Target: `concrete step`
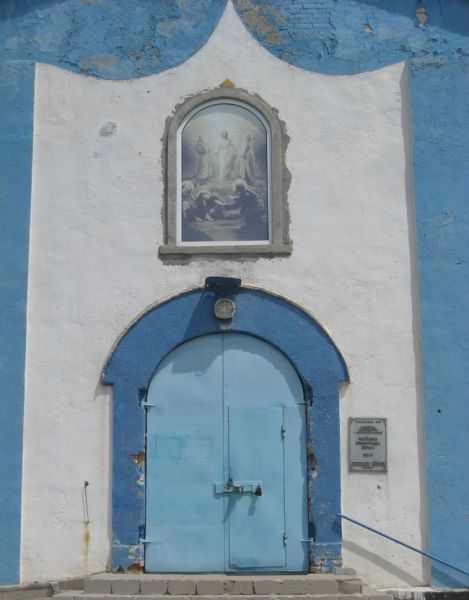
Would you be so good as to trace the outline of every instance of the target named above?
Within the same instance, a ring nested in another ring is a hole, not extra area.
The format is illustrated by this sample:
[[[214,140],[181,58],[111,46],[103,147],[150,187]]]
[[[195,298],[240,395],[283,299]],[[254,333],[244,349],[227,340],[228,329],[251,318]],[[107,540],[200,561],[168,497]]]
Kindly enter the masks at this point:
[[[148,600],[168,600],[168,595],[140,594],[90,594],[79,591],[68,591],[54,595],[54,599],[59,600],[141,600],[144,598]],[[282,600],[393,600],[392,596],[374,590],[372,593],[360,594],[325,594],[303,595],[281,595]],[[199,595],[170,595],[171,600],[223,600],[228,597],[225,595],[209,595],[205,596]],[[272,595],[229,595],[230,600],[272,600],[280,596]]]
[[[357,576],[344,574],[272,575],[225,575],[214,574],[210,575],[146,574],[102,574],[85,578],[83,590],[62,589],[54,595],[54,600],[129,600],[146,598],[156,600],[271,600],[277,596],[281,600],[390,600],[392,596],[367,588],[365,593],[361,580]]]
[[[52,586],[48,583],[32,583],[34,584],[5,586],[0,586],[0,600],[41,600],[52,596],[53,591]]]
[[[333,594],[339,594],[348,595],[362,593],[362,584],[360,579],[355,576],[325,574],[303,575],[165,575],[139,574],[134,575],[114,574],[103,574],[87,578],[84,583],[84,592],[88,594],[129,595],[157,595],[210,597],[219,596],[247,596],[251,595],[260,596],[303,596]]]

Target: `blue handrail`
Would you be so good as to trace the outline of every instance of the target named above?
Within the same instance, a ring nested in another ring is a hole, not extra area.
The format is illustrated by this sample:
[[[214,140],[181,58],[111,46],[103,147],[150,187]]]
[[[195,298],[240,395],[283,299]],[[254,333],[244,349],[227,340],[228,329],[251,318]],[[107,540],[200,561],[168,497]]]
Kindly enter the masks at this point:
[[[459,568],[445,561],[419,549],[397,539],[380,531],[362,523],[352,518],[339,513],[336,515],[340,518],[345,519],[359,526],[379,535],[396,543],[419,554],[444,565],[469,577],[469,572]]]

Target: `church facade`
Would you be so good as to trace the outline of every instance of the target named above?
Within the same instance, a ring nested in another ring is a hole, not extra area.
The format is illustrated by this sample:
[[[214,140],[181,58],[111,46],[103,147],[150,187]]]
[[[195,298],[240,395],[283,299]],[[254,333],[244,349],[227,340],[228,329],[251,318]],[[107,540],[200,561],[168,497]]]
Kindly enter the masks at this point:
[[[1,505],[0,585],[76,577],[113,569],[153,572],[331,572],[345,565],[377,586],[469,588],[467,438],[468,343],[469,9],[465,0],[398,2],[326,0],[45,1],[12,0],[0,8],[0,189],[2,208],[0,305]]]

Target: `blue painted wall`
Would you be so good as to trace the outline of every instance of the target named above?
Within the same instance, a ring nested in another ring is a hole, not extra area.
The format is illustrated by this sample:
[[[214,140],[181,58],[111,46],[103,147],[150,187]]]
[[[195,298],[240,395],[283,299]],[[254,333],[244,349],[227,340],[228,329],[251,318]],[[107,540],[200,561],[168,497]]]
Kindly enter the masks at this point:
[[[430,65],[414,64],[412,68],[412,104],[414,112],[414,160],[420,260],[420,285],[425,398],[425,424],[427,445],[430,551],[469,572],[469,483],[468,468],[469,446],[469,416],[468,403],[469,379],[469,58],[462,61],[448,61],[436,68]],[[435,584],[453,587],[469,587],[469,578],[434,563],[433,572]]]
[[[22,455],[23,409],[25,350],[29,223],[32,156],[34,66],[30,63],[11,63],[0,63],[0,203],[1,211],[0,256],[0,472],[0,584],[17,583],[19,574],[20,520]]]
[[[215,27],[225,7],[226,0],[91,0],[9,0],[0,4],[0,60],[32,60],[56,65],[73,71],[110,79],[125,79],[159,72],[182,63],[204,44]],[[466,0],[304,0],[297,2],[286,0],[235,0],[235,5],[246,27],[266,48],[283,60],[306,69],[327,73],[357,73],[408,59],[422,58],[434,63],[445,58],[469,57],[469,14]]]
[[[108,79],[127,79],[156,73],[177,65],[183,62],[205,44],[224,10],[225,0],[185,0],[181,2],[174,0],[41,0],[11,0],[0,3],[0,59],[7,60],[31,60],[56,65],[69,70]]]
[[[469,352],[467,341],[468,304],[467,263],[469,259],[467,228],[468,158],[469,5],[467,0],[282,0],[234,0],[237,10],[248,29],[270,52],[290,63],[309,70],[336,74],[357,73],[403,60],[410,61],[420,279],[429,493],[430,549],[459,566],[469,568],[465,539],[469,539],[469,521],[462,517],[467,514],[469,487],[463,456],[467,456],[466,423]],[[2,342],[0,405],[11,425],[1,438],[10,455],[0,463],[2,481],[7,481],[6,506],[19,505],[19,487],[25,323],[26,273],[28,240],[33,81],[32,61],[40,61],[103,78],[124,79],[158,72],[183,62],[204,44],[222,14],[226,0],[92,0],[10,0],[0,3],[0,133],[2,218],[2,253],[1,311]],[[0,558],[0,583],[17,579],[19,520],[17,507],[0,518],[0,533],[14,541]],[[460,585],[468,582],[434,569],[434,583]]]
[[[285,61],[308,70],[334,74],[358,73],[375,69],[404,60],[421,59],[436,64],[447,58],[462,58],[469,56],[469,9],[466,0],[339,0],[302,0],[298,3],[284,0],[259,0],[253,1],[237,0],[238,13],[249,30],[268,50]]]

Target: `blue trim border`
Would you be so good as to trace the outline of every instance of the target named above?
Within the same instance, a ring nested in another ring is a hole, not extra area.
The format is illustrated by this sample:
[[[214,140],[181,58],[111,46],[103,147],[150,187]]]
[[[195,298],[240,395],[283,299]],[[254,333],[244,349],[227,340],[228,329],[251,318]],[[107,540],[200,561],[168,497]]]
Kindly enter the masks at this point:
[[[241,288],[234,297],[237,309],[231,324],[222,323],[215,318],[212,308],[217,296],[210,290],[198,289],[175,297],[149,310],[132,325],[119,340],[108,361],[103,373],[103,384],[114,385],[113,420],[113,479],[112,502],[113,543],[112,558],[113,568],[143,564],[143,540],[145,533],[145,486],[141,484],[145,471],[145,414],[141,404],[153,374],[163,358],[180,344],[199,336],[228,330],[256,336],[275,346],[287,356],[300,374],[308,401],[308,450],[309,534],[311,539],[310,566],[313,571],[331,571],[341,560],[341,527],[336,515],[340,510],[340,451],[339,382],[349,380],[345,362],[330,338],[312,317],[288,301],[263,291]]]
[[[26,334],[26,319],[32,154],[34,85],[35,65],[29,62],[7,62],[0,65],[0,202],[2,209],[2,225],[0,237],[0,398],[1,417],[0,422],[0,585],[16,584],[19,580],[20,543],[21,533],[21,504],[24,382]]]
[[[422,349],[424,388],[424,418],[427,468],[429,552],[469,572],[468,540],[469,536],[469,479],[467,475],[467,459],[469,455],[468,369],[469,351],[469,194],[469,57],[464,61],[448,61],[435,70],[431,65],[411,64],[411,101],[415,108],[413,122],[413,147],[416,212],[420,266],[419,270]],[[432,564],[432,585],[439,587],[469,588],[469,577],[442,565]]]

